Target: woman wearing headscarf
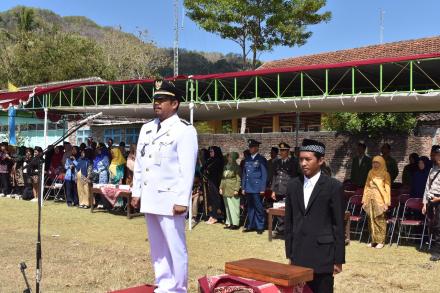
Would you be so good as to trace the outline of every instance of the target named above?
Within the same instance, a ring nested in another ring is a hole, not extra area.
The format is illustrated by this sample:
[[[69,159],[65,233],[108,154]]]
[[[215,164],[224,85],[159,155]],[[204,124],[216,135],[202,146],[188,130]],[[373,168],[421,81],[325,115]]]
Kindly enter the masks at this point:
[[[416,198],[423,198],[423,197],[425,190],[427,180],[429,175],[430,167],[430,160],[429,158],[425,156],[421,156],[418,161],[417,164],[417,169],[412,173],[411,182],[411,188],[410,193],[411,197]]]
[[[79,203],[77,188],[76,175],[76,167],[78,163],[79,153],[79,148],[76,146],[72,148],[69,144],[70,148],[66,148],[66,152],[70,156],[66,158],[64,166],[66,171],[65,172],[65,186],[66,200],[67,206],[77,206]]]
[[[96,149],[96,154],[95,158],[93,162],[93,173],[96,174],[94,179],[94,183],[103,184],[108,184],[109,180],[109,171],[108,173],[110,163],[109,160],[109,153],[104,143],[99,143],[97,148]]]
[[[127,172],[126,179],[126,184],[131,186],[133,182],[133,177],[134,167],[136,155],[136,144],[131,144],[130,147],[129,153],[127,159],[126,167]]]
[[[77,174],[77,188],[79,200],[79,208],[89,208],[93,203],[90,199],[92,192],[91,188],[92,186],[92,177],[93,163],[91,159],[92,155],[92,149],[81,149],[81,155],[76,166]]]
[[[32,170],[31,163],[33,159],[34,150],[31,148],[27,148],[25,151],[25,157],[23,163],[23,170],[24,188],[23,192],[22,199],[26,200],[30,200],[33,199],[33,187],[32,174]]]
[[[111,163],[109,168],[110,176],[110,182],[113,184],[120,184],[124,176],[124,170],[126,162],[125,158],[124,158],[120,148],[112,148],[111,151],[111,159],[112,157]]]
[[[40,174],[39,169],[44,160],[43,157],[43,151],[41,147],[37,146],[34,149],[34,155],[31,162],[30,161],[32,183],[33,197],[32,201],[37,201],[40,190]]]
[[[13,166],[13,170],[12,173],[14,174],[16,186],[15,187],[14,194],[18,197],[22,197],[24,190],[24,181],[23,166],[25,158],[26,148],[27,147],[22,146],[18,148],[18,152]]]
[[[223,218],[223,206],[221,197],[219,193],[219,189],[223,171],[224,159],[220,148],[216,146],[209,147],[209,157],[206,161],[205,165],[203,169],[203,180],[205,185],[205,189],[207,193],[207,200],[205,206],[207,209],[207,214],[209,217],[207,224],[212,224],[216,223],[219,219]]]
[[[375,156],[372,161],[372,168],[369,172],[364,190],[362,201],[363,207],[368,216],[368,221],[370,233],[372,241],[367,245],[370,247],[374,247],[379,249],[384,247],[386,232],[386,221],[385,214],[391,202],[391,181],[389,173],[387,171],[386,162],[382,156]]]
[[[62,163],[62,159],[64,154],[62,146],[56,146],[50,160],[49,175],[49,176],[52,180],[55,179],[56,176],[59,175],[63,166]]]
[[[62,162],[61,162],[64,167],[66,162],[66,161],[69,157],[70,158],[72,151],[72,145],[70,143],[66,142],[64,144],[64,151],[62,159]]]
[[[222,195],[224,200],[226,217],[225,228],[226,229],[236,230],[239,229],[240,213],[240,200],[239,191],[241,186],[240,173],[240,168],[236,161],[240,155],[236,152],[232,152],[227,155],[227,162],[224,168],[221,182],[220,187],[220,195]]]

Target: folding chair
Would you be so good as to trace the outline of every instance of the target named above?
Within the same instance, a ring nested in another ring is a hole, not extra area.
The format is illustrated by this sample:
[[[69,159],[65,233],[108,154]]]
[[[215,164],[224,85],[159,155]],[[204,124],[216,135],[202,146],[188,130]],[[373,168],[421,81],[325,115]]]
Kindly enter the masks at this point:
[[[410,211],[422,214],[421,213],[423,206],[423,202],[421,198],[409,198],[405,203],[405,204],[401,220],[399,222],[400,227],[399,228],[399,232],[397,242],[398,247],[401,238],[408,239],[420,240],[420,245],[419,249],[422,249],[423,243],[427,221],[426,215],[417,219],[409,219],[406,214]],[[413,235],[410,230],[414,227],[422,227],[422,233],[420,234],[414,233]],[[406,236],[401,234],[405,232]],[[408,230],[405,229],[408,227]]]
[[[394,231],[395,233],[396,227],[399,223],[405,202],[409,199],[409,194],[401,194],[398,196],[391,197],[391,206],[394,207],[394,208],[391,214],[387,219],[387,225],[388,227],[387,232],[387,236],[390,237],[390,241],[389,246],[393,245]]]
[[[359,241],[361,240],[366,220],[366,215],[362,208],[362,195],[354,195],[349,199],[346,210],[347,211],[351,213],[350,220],[352,224],[356,222],[356,225],[355,230],[350,229],[350,234],[355,234],[355,235],[359,234]],[[360,232],[359,230],[360,227]]]
[[[388,229],[387,234],[390,238],[390,240],[389,245],[392,246],[392,241],[394,237],[395,228],[399,223],[400,218],[403,213],[403,208],[406,202],[410,197],[409,194],[401,194],[397,197],[391,197],[391,204],[394,205],[396,204],[396,198],[397,200],[397,206],[394,210],[390,217],[387,220],[387,225],[389,225]]]
[[[47,185],[48,180],[47,182],[46,180],[45,186],[46,192],[44,198],[45,201],[52,197],[55,199],[59,198],[59,195],[62,195],[64,198],[64,174],[62,173],[58,173],[60,174],[56,174],[56,175],[50,184],[51,185]]]

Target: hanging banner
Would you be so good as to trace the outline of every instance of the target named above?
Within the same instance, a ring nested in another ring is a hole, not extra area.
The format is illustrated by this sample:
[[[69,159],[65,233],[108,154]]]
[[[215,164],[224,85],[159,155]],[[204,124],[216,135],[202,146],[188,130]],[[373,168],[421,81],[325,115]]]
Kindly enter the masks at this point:
[[[10,106],[8,110],[8,120],[9,138],[9,145],[16,145],[16,141],[15,124],[16,110],[14,106]]]

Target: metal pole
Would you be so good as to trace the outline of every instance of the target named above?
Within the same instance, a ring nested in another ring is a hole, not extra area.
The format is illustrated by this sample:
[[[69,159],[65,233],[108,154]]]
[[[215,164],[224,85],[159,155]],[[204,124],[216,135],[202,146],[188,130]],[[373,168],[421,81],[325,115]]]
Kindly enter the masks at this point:
[[[47,149],[48,143],[47,130],[48,132],[48,109],[46,106],[44,109],[44,148],[44,150]],[[41,192],[41,196],[43,196],[44,190],[44,182],[45,178],[44,169],[41,171],[43,171],[41,175],[41,184],[40,188]],[[43,202],[41,199],[41,207],[43,203]]]
[[[300,112],[296,112],[296,122],[295,129],[296,127],[295,131],[296,135],[295,133],[295,147],[298,147],[299,130],[300,118]]]
[[[45,164],[44,160],[45,156],[43,152],[42,162],[39,167],[39,173],[41,177],[39,194],[38,195],[38,230],[37,234],[36,255],[36,293],[40,293],[40,283],[42,274],[41,267],[42,258],[41,239],[41,210],[43,202],[44,182],[44,174]],[[44,113],[44,149],[47,150],[47,121],[48,111],[47,104],[45,104]]]
[[[190,122],[193,126],[194,122],[194,101],[193,103],[194,97],[194,83],[192,79],[190,81],[190,100],[191,100],[189,105],[190,113]],[[192,197],[191,195],[188,207],[189,211],[188,226],[188,228],[191,232],[192,228]]]

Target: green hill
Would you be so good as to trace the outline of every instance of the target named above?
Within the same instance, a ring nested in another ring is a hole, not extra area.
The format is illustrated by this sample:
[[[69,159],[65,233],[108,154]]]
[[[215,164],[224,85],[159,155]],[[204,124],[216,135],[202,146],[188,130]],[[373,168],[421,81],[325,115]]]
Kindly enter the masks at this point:
[[[171,48],[159,48],[148,37],[147,31],[140,32],[138,36],[125,32],[120,28],[101,26],[85,16],[67,16],[63,17],[49,10],[22,6],[18,6],[0,13],[0,66],[4,69],[0,74],[0,88],[4,87],[8,80],[12,81],[19,85],[23,85],[50,81],[97,76],[107,79],[119,79],[142,78],[157,76],[169,76],[173,74],[172,62],[173,54]],[[242,70],[241,56],[235,54],[225,54],[214,52],[199,52],[180,49],[179,75],[219,73]],[[34,60],[47,55],[50,60]]]

